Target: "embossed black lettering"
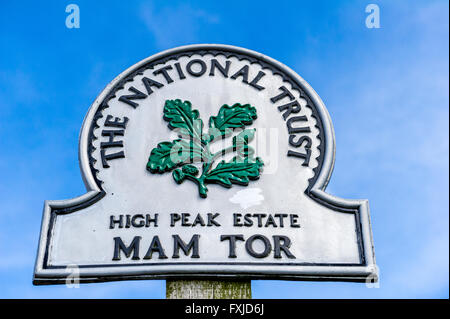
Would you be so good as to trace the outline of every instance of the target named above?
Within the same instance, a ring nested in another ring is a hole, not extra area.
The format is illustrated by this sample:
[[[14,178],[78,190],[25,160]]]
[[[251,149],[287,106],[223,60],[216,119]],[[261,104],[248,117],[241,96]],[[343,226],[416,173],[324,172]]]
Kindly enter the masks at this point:
[[[203,60],[197,59],[193,59],[195,60],[192,60],[187,64],[186,69],[189,74],[193,76],[198,77],[202,76],[206,71],[207,67],[205,62]],[[200,70],[198,71],[194,71],[192,68],[192,67],[195,63],[196,64],[200,65]]]
[[[281,252],[283,251],[289,259],[293,259],[297,258],[289,251],[289,249],[291,245],[291,240],[286,236],[273,236],[274,244],[274,258],[282,258]]]
[[[216,67],[225,78],[228,78],[228,74],[231,63],[231,62],[227,60],[225,63],[225,67],[224,67],[219,63],[217,59],[212,59],[211,62],[211,67],[210,71],[209,76],[214,76],[215,74]]]
[[[143,83],[147,91],[148,95],[152,94],[153,92],[153,91],[152,87],[156,87],[158,89],[164,86],[163,84],[159,82],[154,80],[147,77],[143,77],[142,80]]]
[[[187,257],[192,249],[192,252],[191,258],[200,258],[199,253],[199,239],[200,235],[196,234],[194,234],[189,243],[187,244],[177,235],[172,235],[172,236],[174,240],[174,250],[172,258],[179,258],[179,251],[181,249]]]
[[[256,258],[263,258],[268,256],[272,248],[271,244],[268,238],[260,234],[257,234],[252,236],[246,241],[245,246],[247,253]],[[259,253],[254,250],[253,247],[253,243],[255,240],[259,240],[263,242],[264,247],[263,251]]]
[[[288,128],[288,132],[289,134],[300,133],[307,133],[311,132],[309,127],[297,127],[295,128],[291,125],[295,122],[303,121],[307,121],[307,117],[305,116],[294,116],[296,117],[291,117],[286,123],[286,124]]]
[[[302,166],[308,166],[311,154],[311,150],[310,149],[306,149],[306,154],[290,150],[288,151],[287,156],[291,156],[296,157],[303,159],[304,159],[304,162],[302,164]]]
[[[242,76],[242,82],[244,83],[248,83],[248,79],[249,67],[248,65],[245,65],[238,71],[233,75],[232,74],[231,79],[235,79],[234,80],[241,76]]]
[[[169,84],[173,82],[173,81],[169,74],[168,75],[168,70],[172,70],[172,66],[168,65],[169,66],[165,66],[159,69],[154,71],[153,74],[155,75],[162,74],[164,77],[168,85]]]
[[[122,95],[119,99],[119,101],[121,101],[133,107],[134,108],[136,108],[140,105],[132,100],[137,100],[146,98],[147,96],[146,94],[140,91],[134,87],[133,86],[129,88],[128,91],[132,92],[135,94],[126,95]]]
[[[297,100],[295,100],[288,103],[278,107],[279,112],[284,111],[284,112],[282,115],[284,120],[286,120],[292,112],[293,113],[297,113],[301,110],[301,106]]]
[[[132,241],[130,245],[127,247],[124,243],[120,237],[114,237],[114,256],[112,260],[121,260],[121,257],[120,252],[122,251],[128,259],[130,257],[133,252],[133,256],[132,259],[135,260],[139,260],[139,248],[141,237],[139,236],[135,236]]]
[[[295,99],[293,95],[285,86],[282,86],[278,89],[282,91],[279,95],[275,96],[270,99],[272,103],[274,103],[286,97],[287,97],[291,100],[293,100]]]
[[[144,259],[151,259],[152,257],[153,252],[157,252],[159,256],[158,258],[161,259],[165,259],[169,258],[165,255],[165,252],[162,246],[158,236],[154,236],[150,245],[147,252],[143,258]]]
[[[229,253],[228,258],[237,258],[236,253],[236,241],[244,241],[244,236],[242,235],[221,235],[220,240],[221,241],[229,240]]]
[[[258,90],[262,90],[266,89],[264,87],[257,84],[261,78],[265,75],[265,73],[261,71],[259,71],[255,78],[248,84]]]

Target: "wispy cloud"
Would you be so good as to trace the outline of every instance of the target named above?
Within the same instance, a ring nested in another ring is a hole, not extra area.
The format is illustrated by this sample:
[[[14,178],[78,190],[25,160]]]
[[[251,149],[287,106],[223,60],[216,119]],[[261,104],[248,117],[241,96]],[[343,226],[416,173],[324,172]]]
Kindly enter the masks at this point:
[[[151,3],[146,2],[139,7],[139,15],[145,25],[152,35],[158,48],[162,49],[166,49],[172,46],[182,43],[189,44],[198,41],[199,34],[202,28],[206,28],[210,25],[219,23],[220,19],[218,15],[210,13],[204,10],[193,7],[187,3],[176,6],[162,7],[155,8]]]

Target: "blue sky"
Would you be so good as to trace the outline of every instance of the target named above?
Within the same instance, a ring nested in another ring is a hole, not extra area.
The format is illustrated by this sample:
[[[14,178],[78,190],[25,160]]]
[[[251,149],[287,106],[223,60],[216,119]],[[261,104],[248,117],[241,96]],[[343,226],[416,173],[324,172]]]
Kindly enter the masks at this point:
[[[78,289],[55,286],[34,287],[31,283],[44,200],[73,198],[85,192],[78,165],[78,136],[84,116],[93,100],[110,81],[129,66],[164,49],[195,43],[219,43],[235,45],[258,51],[278,60],[292,68],[311,84],[325,102],[334,124],[336,139],[336,163],[328,191],[343,198],[369,198],[377,262],[380,268],[380,287],[370,289],[359,283],[253,281],[253,298],[449,298],[449,41],[448,1],[260,1],[256,2],[244,1],[61,1],[2,1],[0,5],[0,181],[0,298],[165,298],[165,281],[135,281],[81,285]],[[365,7],[373,2],[380,7],[381,29],[367,29]],[[67,29],[65,8],[70,2],[79,5],[81,17],[79,29]]]

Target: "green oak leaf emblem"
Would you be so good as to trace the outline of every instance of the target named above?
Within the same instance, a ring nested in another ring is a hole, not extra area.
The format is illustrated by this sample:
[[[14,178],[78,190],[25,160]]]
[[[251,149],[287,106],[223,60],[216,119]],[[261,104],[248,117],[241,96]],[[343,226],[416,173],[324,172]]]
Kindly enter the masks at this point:
[[[207,197],[207,189],[206,184],[213,183],[229,188],[234,184],[247,186],[251,180],[258,180],[264,162],[258,157],[254,157],[254,150],[249,144],[254,138],[256,129],[245,129],[245,126],[251,125],[257,117],[256,108],[248,104],[236,103],[232,105],[223,105],[216,116],[211,116],[209,120],[209,126],[206,133],[204,133],[204,124],[197,109],[193,111],[191,101],[166,100],[163,112],[163,119],[168,122],[168,127],[172,130],[176,130],[179,138],[172,141],[159,142],[156,147],[152,149],[146,166],[148,171],[154,174],[172,171],[172,175],[176,183],[180,184],[186,179],[194,182],[198,185],[199,195],[203,198]],[[235,128],[243,129],[237,135],[233,136],[231,145],[217,152],[211,152],[210,147],[211,143],[231,136]],[[214,168],[214,162],[219,158],[235,151],[234,157],[228,162],[222,160]],[[200,175],[199,166],[202,171]]]

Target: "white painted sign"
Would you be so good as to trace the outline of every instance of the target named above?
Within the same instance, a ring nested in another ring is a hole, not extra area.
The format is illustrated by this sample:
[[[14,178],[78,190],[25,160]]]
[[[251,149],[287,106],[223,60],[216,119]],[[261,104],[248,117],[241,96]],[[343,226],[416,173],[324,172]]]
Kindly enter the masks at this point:
[[[65,283],[68,267],[78,267],[80,282],[90,282],[129,279],[223,277],[361,281],[377,276],[367,200],[344,200],[325,193],[334,163],[334,135],[331,121],[322,100],[303,79],[283,64],[256,52],[227,45],[191,45],[162,52],[140,62],[123,72],[106,87],[89,109],[83,124],[79,144],[79,157],[82,173],[88,192],[76,199],[45,202],[41,234],[34,278],[34,284]]]

